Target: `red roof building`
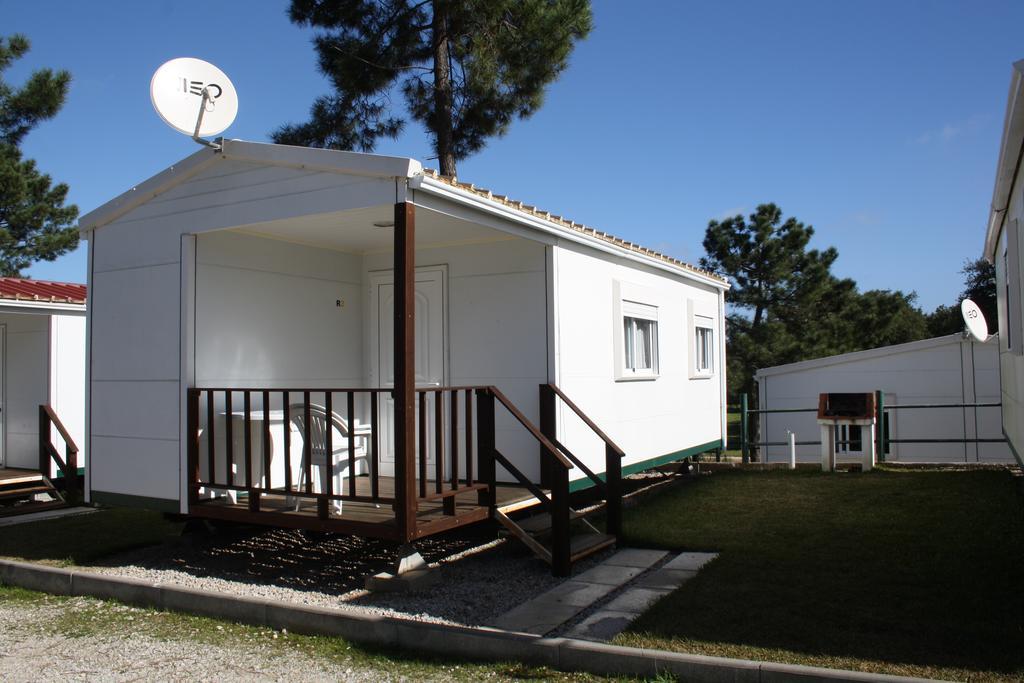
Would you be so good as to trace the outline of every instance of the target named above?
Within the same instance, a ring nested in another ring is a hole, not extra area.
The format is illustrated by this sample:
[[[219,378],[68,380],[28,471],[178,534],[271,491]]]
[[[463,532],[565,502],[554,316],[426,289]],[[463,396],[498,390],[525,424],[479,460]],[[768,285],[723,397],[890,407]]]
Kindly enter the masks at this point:
[[[76,304],[85,305],[86,301],[87,289],[86,285],[74,283],[55,282],[7,277],[0,277],[0,300],[34,301],[38,302]]]

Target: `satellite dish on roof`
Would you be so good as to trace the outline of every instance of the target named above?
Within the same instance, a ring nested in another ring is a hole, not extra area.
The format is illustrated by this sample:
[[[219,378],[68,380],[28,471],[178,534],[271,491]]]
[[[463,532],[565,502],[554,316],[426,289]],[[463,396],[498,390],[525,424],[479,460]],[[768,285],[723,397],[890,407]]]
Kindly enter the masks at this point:
[[[202,139],[220,133],[230,126],[237,114],[238,106],[237,94],[230,80],[219,68],[202,60],[187,57],[173,59],[160,66],[153,75],[150,86],[151,101],[160,118],[175,130],[191,136],[198,143],[217,148],[218,144]]]
[[[968,332],[973,339],[984,343],[988,337],[988,329],[984,314],[975,302],[968,298],[961,301],[961,312]]]

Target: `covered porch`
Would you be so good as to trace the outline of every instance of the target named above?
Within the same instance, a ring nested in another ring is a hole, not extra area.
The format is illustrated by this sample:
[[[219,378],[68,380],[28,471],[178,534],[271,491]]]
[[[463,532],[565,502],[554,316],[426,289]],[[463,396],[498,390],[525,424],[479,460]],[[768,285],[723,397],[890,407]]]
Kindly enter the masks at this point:
[[[534,507],[551,516],[553,541],[549,559],[565,574],[571,561],[569,472],[582,464],[556,440],[552,401],[545,399],[549,364],[548,253],[544,244],[436,209],[400,202],[222,229],[186,236],[183,285],[186,371],[185,424],[187,511],[192,516],[380,537],[404,543],[490,518],[506,519],[517,508]],[[595,484],[610,489],[617,521],[618,454],[609,449],[608,483],[583,467]]]

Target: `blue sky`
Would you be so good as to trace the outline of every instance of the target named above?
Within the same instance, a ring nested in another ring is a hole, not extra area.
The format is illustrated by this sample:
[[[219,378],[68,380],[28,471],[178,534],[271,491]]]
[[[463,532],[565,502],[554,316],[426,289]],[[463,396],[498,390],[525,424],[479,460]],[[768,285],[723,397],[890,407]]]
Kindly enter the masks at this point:
[[[962,287],[961,262],[980,255],[1012,62],[1023,57],[1024,2],[652,2],[595,1],[593,33],[574,53],[571,66],[550,90],[542,111],[458,166],[460,178],[693,262],[699,258],[706,222],[772,201],[816,229],[812,247],[838,247],[837,275],[854,278],[862,288],[915,290],[924,309],[952,302]],[[125,2],[0,1],[3,33],[25,32],[34,50],[4,76],[15,84],[40,66],[69,69],[75,77],[68,103],[57,118],[40,126],[27,138],[23,150],[57,180],[71,184],[71,198],[84,213],[196,150],[194,142],[164,126],[150,106],[147,86],[154,70],[170,57],[193,56],[213,62],[230,75],[239,93],[240,114],[225,136],[262,142],[280,123],[303,120],[313,99],[328,87],[316,71],[310,32],[287,21],[287,1]],[[32,267],[32,277],[85,281],[84,248],[55,262]],[[378,147],[381,153],[416,157],[433,166],[425,134],[414,125],[403,136]]]

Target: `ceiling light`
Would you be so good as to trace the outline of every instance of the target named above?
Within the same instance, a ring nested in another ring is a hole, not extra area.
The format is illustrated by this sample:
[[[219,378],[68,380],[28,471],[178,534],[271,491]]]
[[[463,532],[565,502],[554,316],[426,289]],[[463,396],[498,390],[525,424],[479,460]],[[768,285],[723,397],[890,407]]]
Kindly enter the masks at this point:
[[[394,220],[383,220],[381,221],[374,221],[373,224],[375,227],[379,227],[383,228],[388,227],[394,227]]]

